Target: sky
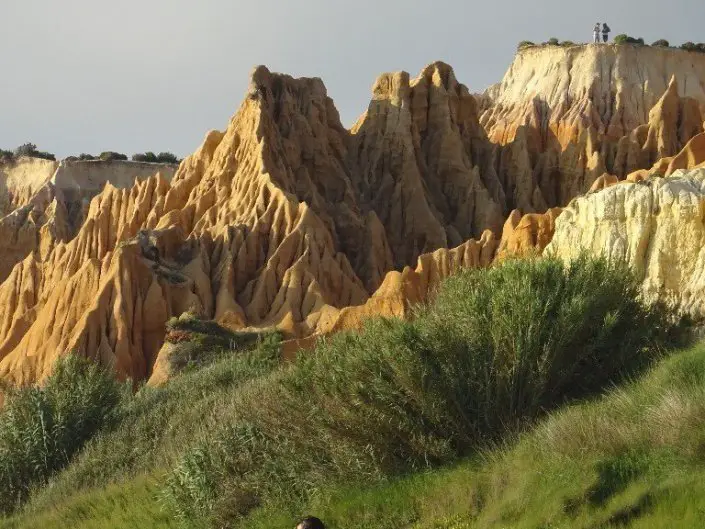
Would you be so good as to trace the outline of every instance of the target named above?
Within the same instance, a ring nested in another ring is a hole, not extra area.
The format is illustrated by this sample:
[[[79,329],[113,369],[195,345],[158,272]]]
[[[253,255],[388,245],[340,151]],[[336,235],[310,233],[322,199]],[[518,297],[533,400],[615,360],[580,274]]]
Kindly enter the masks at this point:
[[[169,151],[183,157],[195,151],[209,129],[224,129],[244,97],[252,67],[259,64],[295,76],[321,76],[346,126],[350,126],[369,104],[372,83],[381,72],[407,70],[413,77],[428,63],[441,59],[454,67],[458,80],[477,92],[500,80],[512,61],[518,41],[544,41],[551,37],[579,42],[591,40],[594,22],[607,21],[615,34],[626,33],[651,42],[663,37],[674,43],[705,41],[703,0],[672,0],[667,5],[657,0],[594,0],[588,1],[526,0],[424,0],[129,0],[0,0],[0,148],[10,149],[28,141],[60,157],[79,153]]]

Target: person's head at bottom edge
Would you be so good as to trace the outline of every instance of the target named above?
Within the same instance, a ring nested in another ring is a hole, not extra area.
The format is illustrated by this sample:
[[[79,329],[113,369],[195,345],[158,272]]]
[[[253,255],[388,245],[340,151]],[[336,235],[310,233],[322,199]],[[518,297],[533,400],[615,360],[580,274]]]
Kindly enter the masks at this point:
[[[296,529],[325,529],[325,525],[318,517],[309,516],[304,518],[300,521],[296,527]]]

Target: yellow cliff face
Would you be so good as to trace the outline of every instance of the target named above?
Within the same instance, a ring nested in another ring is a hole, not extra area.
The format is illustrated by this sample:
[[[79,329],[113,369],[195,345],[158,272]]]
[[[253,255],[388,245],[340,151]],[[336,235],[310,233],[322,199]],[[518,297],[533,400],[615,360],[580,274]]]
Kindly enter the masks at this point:
[[[499,86],[491,89],[492,106],[482,115],[482,122],[492,140],[502,143],[511,142],[517,129],[525,124],[537,128],[544,143],[554,136],[563,147],[573,138],[578,129],[592,127],[599,133],[617,139],[628,135],[636,128],[648,123],[650,111],[668,89],[673,80],[677,84],[676,96],[692,102],[692,110],[705,115],[705,87],[702,82],[705,77],[705,56],[677,49],[627,45],[587,45],[567,48],[556,46],[531,47],[520,51]]]
[[[429,300],[441,280],[463,268],[490,266],[494,260],[543,251],[573,210],[560,211],[575,198],[591,190],[589,197],[634,184],[612,185],[637,170],[647,171],[669,156],[669,165],[693,165],[700,159],[701,107],[683,89],[678,76],[651,99],[644,99],[643,119],[615,140],[606,140],[606,126],[576,118],[579,127],[566,144],[545,145],[541,113],[493,141],[500,119],[509,120],[508,94],[513,94],[508,78],[481,102],[481,121],[477,101],[456,78],[451,67],[438,61],[425,68],[415,79],[404,72],[382,74],[374,83],[369,107],[351,130],[345,129],[321,79],[273,74],[263,66],[254,69],[246,96],[225,130],[209,132],[199,150],[183,161],[174,175],[156,174],[132,182],[121,172],[98,193],[91,167],[73,170],[71,178],[59,174],[33,193],[41,208],[18,202],[0,224],[21,248],[0,287],[0,378],[19,384],[33,383],[48,375],[56,358],[73,350],[114,367],[120,376],[144,381],[154,374],[154,364],[169,352],[162,347],[167,319],[189,311],[232,328],[279,328],[287,338],[287,355],[325,334],[356,327],[369,315],[405,316],[413,304]],[[558,114],[574,87],[568,82],[563,99],[547,100]],[[589,61],[596,51],[587,47],[586,57],[572,57],[575,63]],[[521,54],[513,70],[531,58]],[[604,110],[594,101],[583,108]],[[163,381],[166,375],[160,371],[154,380]],[[628,51],[617,62],[631,58]]]
[[[638,275],[642,281],[645,294],[652,299],[658,298],[675,305],[683,311],[701,317],[705,314],[705,220],[702,213],[705,199],[705,168],[689,171],[680,170],[666,178],[650,178],[640,182],[616,185],[574,200],[556,221],[555,233],[544,253],[570,260],[585,252],[604,256],[612,260],[627,263]]]
[[[63,161],[59,162],[30,158],[22,158],[14,161],[0,163],[0,283],[6,279],[15,265],[33,252],[37,252],[42,259],[46,258],[56,243],[70,240],[77,232],[84,220],[90,200],[101,192],[106,183],[121,188],[126,188],[159,172],[164,178],[171,180],[176,167],[163,164],[150,164],[115,161]]]
[[[563,207],[574,197],[589,190],[598,178],[606,173],[621,179],[636,171],[650,169],[658,160],[676,155],[694,137],[702,132],[705,113],[705,56],[680,50],[624,45],[589,45],[567,48],[552,46],[535,47],[520,51],[501,84],[494,86],[481,99],[485,108],[480,119],[491,141],[506,147],[525,145],[524,163],[534,172],[544,203],[550,207]],[[540,212],[539,201],[531,204]]]

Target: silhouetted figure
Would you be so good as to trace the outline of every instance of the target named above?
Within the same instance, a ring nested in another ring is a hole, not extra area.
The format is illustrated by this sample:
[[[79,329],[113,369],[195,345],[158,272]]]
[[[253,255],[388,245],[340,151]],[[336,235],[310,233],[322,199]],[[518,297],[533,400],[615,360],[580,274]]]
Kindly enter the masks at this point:
[[[601,24],[599,22],[595,24],[593,31],[593,38],[594,36],[593,42],[596,43],[600,43]]]
[[[307,517],[302,520],[299,523],[296,527],[296,529],[325,529],[325,526],[322,521],[318,518],[314,517]]]
[[[611,30],[607,24],[608,23],[603,23],[602,29],[603,43],[607,43],[609,38],[609,34]]]

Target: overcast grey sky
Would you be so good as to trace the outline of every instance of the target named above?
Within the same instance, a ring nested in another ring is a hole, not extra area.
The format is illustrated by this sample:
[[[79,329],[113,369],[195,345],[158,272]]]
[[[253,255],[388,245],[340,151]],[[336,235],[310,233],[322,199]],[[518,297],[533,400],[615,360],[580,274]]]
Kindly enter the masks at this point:
[[[595,21],[609,21],[614,35],[623,32],[652,41],[662,37],[679,44],[687,40],[705,41],[705,10],[702,0],[619,0],[568,1],[562,0],[487,0],[480,2],[468,0],[246,0],[0,0],[0,148],[12,148],[29,140],[60,156],[114,150],[127,153],[169,150],[183,157],[195,150],[208,130],[224,128],[245,94],[250,68],[258,63],[295,76],[321,76],[348,126],[366,109],[373,81],[380,72],[404,69],[415,75],[425,64],[440,59],[454,66],[458,79],[476,92],[500,80],[510,63],[517,43],[523,39],[541,41],[553,36],[578,41],[589,41]]]

